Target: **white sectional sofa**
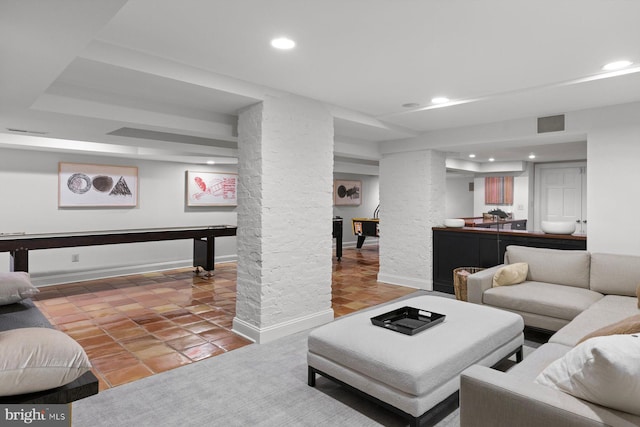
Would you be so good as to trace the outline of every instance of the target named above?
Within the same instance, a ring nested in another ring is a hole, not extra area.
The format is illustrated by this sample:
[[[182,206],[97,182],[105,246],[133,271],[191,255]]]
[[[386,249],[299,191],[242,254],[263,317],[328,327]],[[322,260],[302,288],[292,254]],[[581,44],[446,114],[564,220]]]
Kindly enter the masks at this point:
[[[506,373],[474,365],[462,373],[460,381],[460,414],[462,427],[479,426],[559,427],[574,426],[640,426],[640,415],[618,410],[568,393],[537,382],[536,378],[550,365],[559,359],[566,360],[579,350],[577,345],[586,335],[619,321],[640,315],[639,300],[636,294],[640,280],[640,257],[609,254],[509,246],[505,256],[505,264],[481,271],[468,277],[468,297],[470,302],[488,305],[521,314],[527,326],[557,332],[544,344]],[[493,276],[500,267],[517,262],[525,262],[529,266],[526,281],[515,285],[492,287]],[[601,383],[611,394],[624,393],[620,398],[629,398],[628,386],[632,387],[631,400],[640,405],[640,376],[631,376],[618,388],[612,375]],[[616,337],[593,338],[598,341]],[[583,345],[597,342],[588,339]],[[633,339],[634,335],[617,335]]]

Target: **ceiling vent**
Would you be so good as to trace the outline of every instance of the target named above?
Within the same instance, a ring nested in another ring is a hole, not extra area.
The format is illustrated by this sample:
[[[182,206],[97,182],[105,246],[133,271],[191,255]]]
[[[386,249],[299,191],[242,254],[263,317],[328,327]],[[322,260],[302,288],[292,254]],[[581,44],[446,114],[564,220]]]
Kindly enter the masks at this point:
[[[563,131],[565,130],[565,114],[552,116],[543,117],[537,118],[537,134],[543,133]]]

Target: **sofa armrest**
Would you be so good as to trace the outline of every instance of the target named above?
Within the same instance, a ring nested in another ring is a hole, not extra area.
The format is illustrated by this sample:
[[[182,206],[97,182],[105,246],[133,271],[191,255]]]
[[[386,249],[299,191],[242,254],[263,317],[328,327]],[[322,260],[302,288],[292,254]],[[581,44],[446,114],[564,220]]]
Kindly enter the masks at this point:
[[[619,412],[586,402],[570,395],[509,374],[478,365],[474,365],[462,372],[460,379],[460,427],[540,427],[616,426],[625,427],[637,426],[638,417],[629,414],[628,418],[621,416]]]
[[[470,275],[467,278],[467,298],[470,303],[483,304],[483,299],[482,297],[484,292],[492,287],[493,279],[494,275],[497,270],[506,264],[499,264],[501,265],[494,266]]]

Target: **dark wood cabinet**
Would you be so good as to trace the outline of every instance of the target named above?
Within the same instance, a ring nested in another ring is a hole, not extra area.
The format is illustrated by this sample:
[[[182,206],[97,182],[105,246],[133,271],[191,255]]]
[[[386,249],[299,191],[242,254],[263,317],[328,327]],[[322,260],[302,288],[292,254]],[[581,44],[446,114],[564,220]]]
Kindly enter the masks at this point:
[[[450,228],[435,227],[432,229],[433,235],[433,280],[434,290],[453,294],[453,269],[460,267],[489,267],[497,265],[503,262],[505,250],[508,245],[515,245],[566,250],[586,250],[586,235],[555,235],[515,230],[498,232],[494,229]]]

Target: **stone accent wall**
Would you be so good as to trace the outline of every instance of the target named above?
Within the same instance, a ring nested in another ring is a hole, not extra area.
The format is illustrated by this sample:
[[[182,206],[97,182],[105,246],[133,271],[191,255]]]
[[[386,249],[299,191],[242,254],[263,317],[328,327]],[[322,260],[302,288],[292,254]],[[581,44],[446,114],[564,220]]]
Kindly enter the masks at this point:
[[[265,340],[264,330],[282,329],[297,330],[296,323],[317,323],[320,316],[323,323],[333,318],[331,307],[332,241],[333,118],[324,105],[304,98],[290,96],[282,98],[270,98],[242,112],[239,118],[238,258],[237,308],[233,328],[259,342]]]
[[[432,260],[433,245],[431,228],[442,224],[445,212],[446,170],[444,153],[430,150],[385,155],[380,163],[380,265],[378,281],[432,290],[433,285]]]

